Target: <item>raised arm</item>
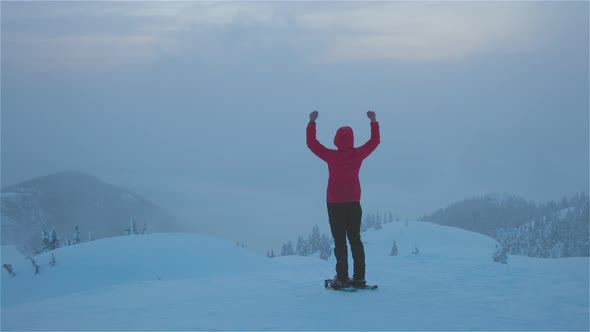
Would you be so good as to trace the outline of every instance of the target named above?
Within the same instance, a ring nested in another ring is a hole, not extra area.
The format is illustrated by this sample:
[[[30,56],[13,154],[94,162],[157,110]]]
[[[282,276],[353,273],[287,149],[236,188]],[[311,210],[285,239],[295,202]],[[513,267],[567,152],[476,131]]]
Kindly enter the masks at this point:
[[[331,150],[324,146],[317,140],[316,135],[316,125],[315,121],[318,116],[318,111],[313,111],[310,115],[310,120],[307,126],[306,133],[306,142],[309,149],[317,156],[322,160],[327,161],[328,156]]]
[[[371,129],[371,135],[369,140],[363,145],[359,149],[361,155],[363,159],[369,156],[376,148],[380,142],[380,135],[379,124],[376,119],[376,114],[372,111],[368,111],[367,115],[371,121],[370,125]]]

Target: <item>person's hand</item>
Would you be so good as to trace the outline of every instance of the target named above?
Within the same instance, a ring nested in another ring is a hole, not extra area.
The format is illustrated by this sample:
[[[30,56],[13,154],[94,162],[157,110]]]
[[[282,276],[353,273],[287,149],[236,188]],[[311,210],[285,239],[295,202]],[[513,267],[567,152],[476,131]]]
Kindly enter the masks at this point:
[[[318,115],[318,111],[315,111],[314,109],[314,111],[310,113],[310,122],[315,122],[319,114]]]
[[[376,122],[376,115],[374,111],[368,111],[367,114],[368,118],[372,121],[370,122]]]

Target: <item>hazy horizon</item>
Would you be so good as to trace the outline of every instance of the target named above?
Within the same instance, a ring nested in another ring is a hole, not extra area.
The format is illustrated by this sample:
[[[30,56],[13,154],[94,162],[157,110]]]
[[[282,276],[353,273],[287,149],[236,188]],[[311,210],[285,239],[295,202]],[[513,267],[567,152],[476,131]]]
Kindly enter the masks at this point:
[[[173,213],[192,229],[238,241],[262,251],[309,232],[315,223],[328,232],[325,199],[328,169],[305,145],[305,129],[310,111],[318,110],[318,140],[330,148],[336,128],[347,124],[353,128],[357,147],[369,139],[368,109],[376,112],[381,129],[381,144],[361,167],[362,205],[364,212],[398,212],[401,218],[415,218],[462,199],[500,191],[540,202],[588,191],[589,163],[588,2],[370,2],[284,2],[121,2],[1,2],[1,64],[1,187],[55,172],[71,170],[92,174],[105,181],[134,191]]]

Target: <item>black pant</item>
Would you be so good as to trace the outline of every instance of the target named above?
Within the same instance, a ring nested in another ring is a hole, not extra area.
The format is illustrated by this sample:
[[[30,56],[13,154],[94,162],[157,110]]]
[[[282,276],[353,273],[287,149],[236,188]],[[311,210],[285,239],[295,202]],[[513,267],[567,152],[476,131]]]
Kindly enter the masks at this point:
[[[348,203],[327,203],[330,226],[335,245],[334,252],[337,261],[336,266],[337,277],[341,280],[348,280],[348,251],[346,239],[347,237],[351,247],[352,255],[354,262],[354,271],[353,278],[360,280],[365,280],[365,258],[364,247],[360,235],[360,230],[362,215],[362,211],[360,202],[352,202]]]

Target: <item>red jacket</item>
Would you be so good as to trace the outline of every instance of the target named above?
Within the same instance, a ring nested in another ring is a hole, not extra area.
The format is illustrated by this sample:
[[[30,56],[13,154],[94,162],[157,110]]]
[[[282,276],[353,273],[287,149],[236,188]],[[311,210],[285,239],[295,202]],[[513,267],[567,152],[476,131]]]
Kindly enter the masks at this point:
[[[322,145],[316,138],[316,126],[315,122],[309,122],[307,129],[307,145],[312,152],[328,164],[329,172],[329,178],[327,190],[327,203],[335,203],[360,202],[361,190],[359,178],[359,171],[363,160],[373,152],[380,143],[380,139],[379,126],[378,122],[371,122],[371,137],[365,144],[357,148],[354,148],[354,137],[352,128],[348,127],[343,127],[339,128],[333,141],[338,150],[329,149]]]

